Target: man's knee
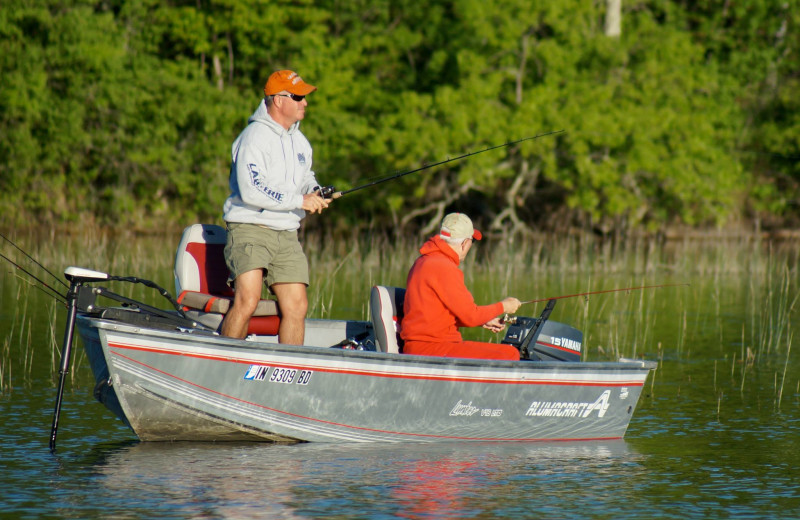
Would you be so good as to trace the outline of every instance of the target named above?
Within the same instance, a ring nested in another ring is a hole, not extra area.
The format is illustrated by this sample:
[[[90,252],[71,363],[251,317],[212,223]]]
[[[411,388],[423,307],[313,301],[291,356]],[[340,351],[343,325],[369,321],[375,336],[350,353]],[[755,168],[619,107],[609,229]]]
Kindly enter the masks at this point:
[[[282,317],[286,319],[301,319],[305,318],[308,308],[308,303],[305,284],[277,284],[272,288],[278,298],[278,302]]]
[[[289,319],[296,318],[305,318],[308,308],[308,303],[306,298],[294,298],[281,300],[279,297],[279,304],[282,316]]]
[[[234,284],[235,293],[233,307],[232,311],[244,313],[250,315],[254,312],[261,298],[261,285],[262,275],[259,269],[258,271],[251,271],[237,277]]]
[[[308,305],[307,300],[303,299],[295,302],[294,306],[291,306],[289,312],[294,315],[298,317],[305,318],[307,314],[308,309]]]
[[[251,316],[256,309],[260,298],[255,298],[248,296],[243,296],[241,297],[235,297],[234,300],[233,305],[229,312],[232,313],[241,313],[246,315]]]

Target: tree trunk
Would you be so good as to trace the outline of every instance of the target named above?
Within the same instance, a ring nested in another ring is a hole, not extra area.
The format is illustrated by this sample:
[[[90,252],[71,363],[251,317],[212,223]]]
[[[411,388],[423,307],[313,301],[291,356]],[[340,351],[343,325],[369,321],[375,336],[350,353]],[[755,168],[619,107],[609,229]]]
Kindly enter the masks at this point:
[[[233,83],[234,75],[234,55],[232,39],[230,33],[226,33],[227,47],[228,51],[229,67],[228,81],[231,85]]]
[[[528,198],[535,193],[540,169],[538,165],[531,167],[527,160],[523,160],[519,166],[517,175],[505,195],[506,205],[490,224],[489,229],[500,231],[506,236],[512,237],[516,235],[533,236],[533,229],[519,217],[516,208],[523,206]]]
[[[605,34],[607,37],[619,37],[621,34],[621,6],[622,0],[606,0]]]
[[[218,55],[214,53],[213,57],[213,61],[214,75],[215,76],[218,90],[222,91],[224,87],[224,78],[223,80],[221,61]]]

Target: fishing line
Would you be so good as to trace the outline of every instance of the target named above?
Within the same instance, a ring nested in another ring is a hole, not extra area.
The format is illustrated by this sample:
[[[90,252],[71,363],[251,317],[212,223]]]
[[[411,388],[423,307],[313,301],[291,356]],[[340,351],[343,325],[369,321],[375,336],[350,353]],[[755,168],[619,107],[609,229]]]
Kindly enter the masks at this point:
[[[529,300],[520,302],[522,305],[553,300],[569,298],[592,295],[607,293],[640,290],[654,288],[685,286],[690,286],[690,283],[678,283],[676,284],[668,284],[645,286],[633,287],[589,292],[567,295],[546,298]]]

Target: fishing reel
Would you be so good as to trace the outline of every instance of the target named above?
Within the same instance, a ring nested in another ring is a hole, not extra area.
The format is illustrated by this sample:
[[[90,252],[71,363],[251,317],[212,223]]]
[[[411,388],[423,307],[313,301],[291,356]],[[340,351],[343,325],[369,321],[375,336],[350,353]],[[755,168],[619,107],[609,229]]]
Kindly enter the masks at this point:
[[[332,199],[335,192],[336,194],[336,190],[334,186],[330,185],[331,186],[318,186],[314,188],[314,191],[319,193],[318,194],[325,199]]]
[[[352,350],[369,351],[376,352],[377,348],[374,342],[369,337],[369,333],[365,332],[352,337],[348,337],[329,348],[337,348],[345,350]]]

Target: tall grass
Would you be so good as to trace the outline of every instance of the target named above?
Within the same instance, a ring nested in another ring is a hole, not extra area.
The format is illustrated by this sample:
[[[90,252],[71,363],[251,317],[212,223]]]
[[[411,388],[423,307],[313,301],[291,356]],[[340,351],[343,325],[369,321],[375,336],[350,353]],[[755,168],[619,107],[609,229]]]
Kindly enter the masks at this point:
[[[673,241],[663,243],[652,239],[632,238],[626,241],[602,241],[588,235],[542,236],[532,240],[485,240],[477,242],[463,266],[468,284],[479,304],[493,302],[510,295],[526,300],[627,287],[679,283],[690,286],[612,293],[559,300],[551,318],[583,330],[586,360],[601,360],[634,357],[683,360],[709,354],[741,364],[741,387],[751,366],[780,356],[782,376],[775,392],[779,403],[785,387],[791,384],[790,355],[799,289],[796,244],[769,244],[747,236],[737,240]],[[408,270],[417,255],[423,239],[390,239],[379,234],[332,242],[317,234],[302,238],[311,269],[309,317],[367,319],[369,290],[374,284],[404,286]],[[14,386],[31,384],[37,370],[46,372],[52,381],[58,369],[65,311],[8,264],[0,268],[0,392],[9,392]],[[59,276],[71,264],[119,275],[138,276],[173,290],[172,264],[179,236],[138,236],[90,230],[81,235],[12,236],[20,246]],[[115,283],[108,287],[122,295],[167,308],[167,304],[156,292],[141,285]],[[494,342],[502,338],[480,328],[463,331],[467,338]],[[86,368],[82,349],[77,349],[71,376]],[[543,303],[526,305],[518,313],[534,317],[543,309]],[[4,247],[0,252],[31,269],[37,268]],[[752,363],[747,363],[749,349]]]

